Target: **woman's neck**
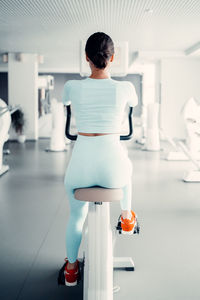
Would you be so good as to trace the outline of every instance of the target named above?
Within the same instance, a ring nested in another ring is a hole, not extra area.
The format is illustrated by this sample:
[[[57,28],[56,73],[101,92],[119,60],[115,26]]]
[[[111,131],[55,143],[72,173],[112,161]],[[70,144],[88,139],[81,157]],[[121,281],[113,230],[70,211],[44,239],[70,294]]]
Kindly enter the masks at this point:
[[[103,69],[105,70],[93,70],[90,76],[89,76],[90,78],[99,79],[103,79],[110,78],[110,74],[107,70]]]

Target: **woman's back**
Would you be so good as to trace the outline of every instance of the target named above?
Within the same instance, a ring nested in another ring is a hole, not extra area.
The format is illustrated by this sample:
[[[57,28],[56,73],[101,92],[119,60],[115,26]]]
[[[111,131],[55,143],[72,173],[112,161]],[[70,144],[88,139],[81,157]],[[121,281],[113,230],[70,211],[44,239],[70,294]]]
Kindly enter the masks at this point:
[[[110,78],[100,79],[87,78],[82,80],[70,80],[65,83],[63,94],[63,103],[66,105],[71,103],[74,111],[78,131],[88,133],[121,133],[121,124],[125,107],[127,103],[131,106],[136,106],[138,101],[134,86],[130,81],[117,81]]]

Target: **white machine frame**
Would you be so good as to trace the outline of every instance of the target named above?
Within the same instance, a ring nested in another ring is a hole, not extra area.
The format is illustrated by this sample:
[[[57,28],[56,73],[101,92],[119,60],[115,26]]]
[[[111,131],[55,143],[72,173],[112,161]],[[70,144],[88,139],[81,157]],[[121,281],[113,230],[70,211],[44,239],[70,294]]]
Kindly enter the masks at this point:
[[[162,129],[160,129],[161,134],[164,136],[173,148],[176,151],[170,151],[165,155],[165,159],[169,161],[184,161],[188,160],[192,162],[192,163],[195,167],[195,169],[193,170],[186,171],[183,176],[183,181],[186,182],[200,182],[200,163],[197,161],[199,157],[194,157],[194,154],[190,152],[187,146],[181,141],[177,141],[171,138],[165,134],[164,133]]]
[[[170,161],[187,161],[191,159],[189,157],[183,149],[182,144],[182,142],[180,145],[180,141],[177,141],[169,136],[161,129],[160,128],[160,132],[163,137],[164,135],[164,137],[172,147],[173,150],[168,152],[166,152],[164,156],[165,160]],[[199,155],[196,154],[195,160],[200,160],[200,152]],[[189,150],[185,145],[184,148],[188,153],[189,151]]]
[[[188,182],[200,182],[200,164],[193,156],[188,150],[186,146],[185,146],[183,142],[179,141],[179,145],[185,154],[191,162],[192,162],[196,169],[194,170],[192,170],[186,171],[183,177],[183,181]]]
[[[113,269],[123,269],[127,271],[134,271],[134,263],[131,257],[113,257],[113,244],[112,231],[110,223],[110,202],[89,202],[88,222],[83,239],[85,247],[84,252],[84,257],[83,261],[84,267],[84,293],[83,300],[113,300],[113,292],[119,290],[119,287],[113,289]]]
[[[0,119],[2,116],[3,120],[3,136],[0,136],[0,176],[1,176],[6,173],[9,169],[9,166],[3,164],[3,149],[4,143],[8,140],[9,136],[8,133],[10,126],[11,122],[11,118],[10,115],[16,111],[18,108],[19,110],[19,106],[17,106],[13,108],[12,106],[8,106],[1,98],[0,115]],[[7,154],[10,152],[6,151],[6,155]],[[6,115],[7,113],[7,117]]]

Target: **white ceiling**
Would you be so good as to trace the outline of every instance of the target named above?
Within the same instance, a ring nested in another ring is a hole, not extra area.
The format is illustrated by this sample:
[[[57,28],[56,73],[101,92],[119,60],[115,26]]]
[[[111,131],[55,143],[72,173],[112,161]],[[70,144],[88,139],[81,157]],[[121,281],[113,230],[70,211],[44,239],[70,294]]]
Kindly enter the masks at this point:
[[[115,40],[121,41],[125,40],[129,41],[129,49],[132,51],[143,50],[172,51],[183,51],[200,40],[200,0],[0,0],[0,52],[10,52],[15,51],[34,52],[38,53],[63,52],[71,54],[79,48],[79,40],[85,40],[91,34],[96,31],[103,31],[109,34]],[[149,9],[154,11],[147,12]]]

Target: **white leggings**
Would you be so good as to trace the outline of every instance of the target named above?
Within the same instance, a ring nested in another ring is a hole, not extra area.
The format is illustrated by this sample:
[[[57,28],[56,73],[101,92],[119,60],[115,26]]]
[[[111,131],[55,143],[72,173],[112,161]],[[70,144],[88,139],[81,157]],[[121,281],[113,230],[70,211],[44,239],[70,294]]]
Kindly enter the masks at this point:
[[[66,244],[67,256],[70,263],[76,262],[78,252],[82,237],[82,230],[88,211],[88,202],[81,201],[74,199],[74,189],[79,188],[95,186],[100,186],[108,188],[123,188],[123,198],[120,202],[121,210],[131,210],[132,188],[131,178],[132,172],[132,165],[130,160],[128,157],[126,149],[123,147],[117,134],[108,134],[110,135],[94,136],[84,136],[78,135],[66,173],[64,182],[70,206],[70,215],[66,232]]]

